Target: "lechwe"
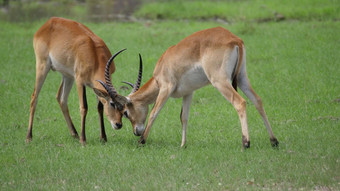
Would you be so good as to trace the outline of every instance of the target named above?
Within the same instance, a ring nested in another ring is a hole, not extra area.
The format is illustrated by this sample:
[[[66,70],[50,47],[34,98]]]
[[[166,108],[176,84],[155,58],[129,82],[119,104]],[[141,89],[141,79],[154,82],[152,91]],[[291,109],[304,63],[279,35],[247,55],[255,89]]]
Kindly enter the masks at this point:
[[[95,80],[100,79],[104,80],[105,78],[110,81],[110,76],[115,70],[115,64],[106,64],[111,56],[110,52],[103,40],[96,35],[88,28],[84,25],[77,22],[61,18],[52,17],[34,35],[33,43],[36,60],[36,77],[35,88],[31,99],[29,124],[26,142],[32,141],[32,134],[33,120],[39,93],[49,71],[52,70],[57,71],[62,74],[62,81],[56,97],[60,106],[69,129],[72,136],[78,138],[78,134],[74,126],[70,117],[67,103],[68,97],[74,81],[76,82],[79,99],[81,118],[81,130],[80,143],[86,144],[85,127],[85,120],[88,108],[87,104],[85,87],[87,86],[95,90],[95,92],[101,92],[106,90]],[[103,117],[103,109],[114,130],[122,128],[121,117],[121,112],[114,108],[123,109],[122,101],[118,102],[114,102],[108,99],[98,97],[98,109],[101,132],[100,139],[106,142],[107,138],[105,132]],[[106,72],[106,77],[104,71],[107,65]],[[110,61],[118,54],[118,52]]]
[[[245,48],[242,40],[227,30],[221,27],[217,27],[197,32],[184,39],[176,45],[167,49],[160,58],[157,63],[152,78],[144,85],[139,90],[141,75],[138,79],[136,85],[132,85],[134,88],[132,93],[126,97],[127,103],[122,112],[132,123],[134,134],[141,137],[139,143],[145,144],[152,125],[157,116],[169,97],[183,97],[183,102],[181,115],[181,119],[183,130],[181,146],[184,146],[186,141],[186,131],[191,101],[195,90],[211,83],[234,107],[238,113],[240,119],[242,130],[242,141],[245,148],[250,147],[246,110],[246,101],[236,91],[238,86],[254,104],[263,119],[270,137],[271,144],[277,147],[278,142],[273,133],[262,105],[261,99],[254,91],[251,86],[246,73],[246,61]],[[154,106],[149,116],[146,128],[144,126],[148,112],[148,105],[155,102]],[[102,86],[112,86],[109,81]],[[112,98],[117,95],[111,95]]]

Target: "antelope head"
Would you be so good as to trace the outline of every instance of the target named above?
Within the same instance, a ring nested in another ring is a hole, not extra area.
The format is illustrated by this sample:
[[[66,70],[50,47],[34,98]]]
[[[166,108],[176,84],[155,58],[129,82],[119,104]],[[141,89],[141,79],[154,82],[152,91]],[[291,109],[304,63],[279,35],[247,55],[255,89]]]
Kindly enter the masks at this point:
[[[115,115],[120,119],[114,119],[117,121],[121,120],[122,116],[123,116],[129,119],[132,125],[133,129],[133,133],[137,136],[141,136],[144,131],[144,125],[146,117],[148,113],[148,106],[142,106],[137,102],[133,102],[130,97],[136,92],[137,92],[141,84],[142,76],[142,59],[140,53],[139,56],[140,61],[139,68],[139,72],[137,80],[135,84],[128,82],[122,82],[131,86],[132,90],[130,94],[126,97],[118,94],[112,83],[110,79],[109,69],[112,62],[117,55],[126,49],[123,49],[111,57],[108,61],[105,70],[105,82],[98,80],[97,81],[105,88],[106,92],[101,91],[97,89],[95,90],[98,95],[106,99],[110,104],[111,109],[117,110],[120,112],[120,116]]]
[[[124,106],[127,102],[127,100],[124,96],[120,96],[117,92],[115,88],[113,87],[110,76],[110,66],[115,57],[126,49],[124,49],[119,51],[110,58],[107,63],[105,69],[105,82],[101,81],[102,80],[97,80],[105,89],[106,91],[100,89],[94,88],[93,88],[99,99],[103,100],[105,109],[104,108],[105,114],[110,122],[112,127],[115,129],[119,129],[123,126],[122,125],[121,123],[116,123],[117,121],[121,122],[122,115],[120,111],[123,110]]]

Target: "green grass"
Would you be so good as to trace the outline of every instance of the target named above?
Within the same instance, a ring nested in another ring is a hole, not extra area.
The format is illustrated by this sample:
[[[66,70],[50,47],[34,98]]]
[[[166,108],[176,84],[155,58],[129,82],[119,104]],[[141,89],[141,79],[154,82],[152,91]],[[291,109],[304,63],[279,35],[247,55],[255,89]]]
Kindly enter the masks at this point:
[[[251,148],[242,152],[241,131],[239,120],[235,109],[210,85],[195,92],[190,114],[186,149],[180,149],[181,135],[181,124],[179,118],[182,99],[170,99],[161,112],[155,123],[145,146],[139,147],[128,120],[124,119],[124,127],[118,131],[112,130],[109,123],[105,120],[108,142],[104,145],[99,140],[99,126],[95,96],[91,89],[87,89],[89,110],[86,123],[87,145],[84,147],[69,135],[68,129],[55,98],[61,79],[60,73],[50,72],[40,94],[33,131],[33,141],[29,144],[25,143],[29,114],[30,97],[33,91],[35,76],[35,60],[32,45],[33,34],[44,22],[14,24],[5,22],[0,22],[0,157],[0,190],[290,190],[340,190],[340,102],[339,38],[340,23],[331,18],[323,20],[271,22],[266,23],[238,22],[229,25],[213,22],[179,21],[155,21],[128,23],[84,23],[106,42],[112,52],[127,48],[116,60],[117,71],[113,76],[113,82],[121,94],[126,95],[130,92],[119,89],[122,81],[136,81],[138,62],[138,53],[142,54],[144,62],[144,83],[151,77],[154,66],[161,54],[170,46],[196,31],[220,25],[228,29],[243,39],[247,49],[247,71],[253,87],[263,100],[266,111],[274,132],[280,142],[280,149],[273,149],[270,145],[269,138],[261,119],[254,106],[249,102],[247,109],[251,143]],[[69,99],[70,114],[77,129],[80,133],[80,118],[77,92],[73,87]]]
[[[304,0],[296,1],[264,0],[222,1],[206,1],[198,0],[182,1],[176,0],[174,1],[153,1],[142,6],[135,14],[136,18],[163,19],[206,19],[221,18],[230,21],[234,21],[257,20],[261,21],[278,19],[277,14],[281,14],[287,19],[297,19],[301,20],[320,19],[339,19],[340,17],[339,13],[340,9],[339,2],[335,0],[328,0],[324,1],[316,0]]]

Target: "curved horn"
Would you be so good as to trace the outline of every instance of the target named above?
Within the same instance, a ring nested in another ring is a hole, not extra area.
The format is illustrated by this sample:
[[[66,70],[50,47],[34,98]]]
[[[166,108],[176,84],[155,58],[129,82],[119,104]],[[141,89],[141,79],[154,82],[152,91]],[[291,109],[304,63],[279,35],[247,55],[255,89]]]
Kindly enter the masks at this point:
[[[115,94],[115,92],[111,92],[112,88],[111,90],[107,85],[107,83],[106,85],[103,81],[99,80],[95,80],[97,81],[103,86],[110,96],[113,94]]]
[[[143,67],[142,58],[140,54],[139,53],[139,58],[140,62],[139,67],[139,72],[137,80],[134,86],[133,85],[133,89],[131,93],[131,94],[135,92],[140,88],[142,77]]]
[[[112,56],[108,61],[105,68],[105,74],[106,88],[101,81],[99,81],[104,87],[107,90],[111,97],[115,97],[116,94],[117,96],[117,92],[113,86],[110,78],[110,66],[115,57],[122,52],[126,50],[127,49],[123,49],[119,51]]]
[[[122,81],[122,83],[124,83],[132,87],[133,88],[134,88],[134,84],[133,84],[130,82]]]

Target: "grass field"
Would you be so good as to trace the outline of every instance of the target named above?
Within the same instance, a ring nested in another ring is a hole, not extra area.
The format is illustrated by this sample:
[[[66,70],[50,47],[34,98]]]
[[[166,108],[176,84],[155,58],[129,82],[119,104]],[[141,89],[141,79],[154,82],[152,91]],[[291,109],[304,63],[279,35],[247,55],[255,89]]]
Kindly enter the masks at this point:
[[[117,22],[101,23],[84,23],[105,41],[112,52],[127,48],[116,60],[116,71],[113,75],[113,83],[122,94],[126,95],[130,92],[118,87],[124,85],[120,81],[134,81],[137,75],[138,53],[142,54],[144,62],[144,72],[143,83],[148,80],[158,59],[167,48],[196,31],[217,26],[225,27],[244,40],[247,50],[247,71],[253,87],[263,100],[266,111],[274,132],[280,143],[278,150],[272,148],[264,125],[254,106],[248,101],[247,111],[251,142],[251,148],[242,152],[241,129],[236,110],[210,85],[195,92],[190,113],[186,148],[180,148],[181,136],[181,124],[179,118],[182,99],[170,99],[161,112],[155,123],[145,146],[137,146],[138,138],[133,135],[130,122],[124,118],[124,127],[118,131],[113,130],[106,119],[105,124],[109,142],[102,144],[99,139],[99,123],[96,108],[96,98],[92,90],[87,89],[89,110],[86,123],[87,143],[85,147],[70,136],[67,126],[55,98],[61,79],[60,73],[50,72],[41,92],[34,121],[33,140],[29,145],[25,143],[28,123],[30,99],[33,91],[35,78],[35,60],[32,45],[33,33],[45,22],[23,23],[0,22],[0,190],[340,190],[340,72],[339,68],[340,28],[338,13],[333,12],[330,16],[324,15],[321,20],[316,17],[304,17],[300,20],[295,18],[280,22],[254,22],[250,20],[234,22],[228,24],[211,21],[183,20],[154,20],[126,23]],[[77,92],[73,86],[69,99],[70,114],[77,129],[80,133],[80,118]],[[335,1],[327,1],[326,6],[331,7]],[[253,19],[260,13],[254,12]]]

